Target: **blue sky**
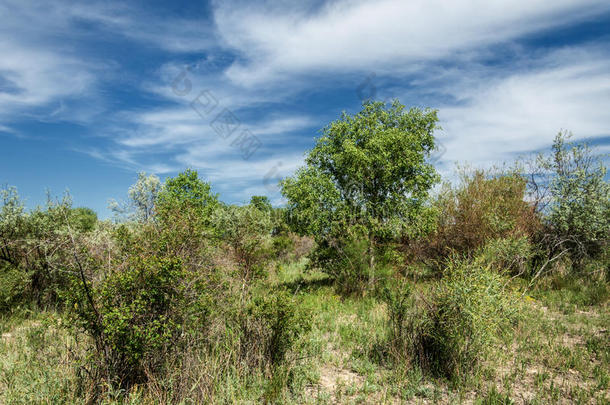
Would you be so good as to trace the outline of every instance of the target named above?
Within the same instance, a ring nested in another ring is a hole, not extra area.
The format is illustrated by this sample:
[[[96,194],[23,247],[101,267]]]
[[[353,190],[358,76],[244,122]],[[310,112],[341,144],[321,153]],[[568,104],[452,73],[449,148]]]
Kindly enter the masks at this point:
[[[304,1],[217,1],[56,1],[0,0],[0,185],[16,185],[31,206],[44,202],[46,188],[56,195],[69,188],[76,206],[90,206],[106,218],[108,198],[122,198],[141,169],[165,177],[189,167],[197,169],[224,201],[242,203],[254,194],[264,194],[279,202],[276,179],[290,174],[303,163],[303,153],[312,146],[318,131],[344,111],[358,112],[362,98],[390,99],[396,97],[405,105],[438,108],[443,130],[437,133],[443,152],[437,163],[440,173],[449,174],[457,161],[484,167],[547,147],[560,129],[571,130],[577,139],[588,139],[604,152],[610,151],[610,8],[608,0],[518,0]]]

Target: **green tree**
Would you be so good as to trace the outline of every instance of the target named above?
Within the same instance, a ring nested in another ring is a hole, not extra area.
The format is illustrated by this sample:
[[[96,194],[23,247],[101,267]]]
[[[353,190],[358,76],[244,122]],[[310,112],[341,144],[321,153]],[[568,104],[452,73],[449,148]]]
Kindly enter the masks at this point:
[[[172,178],[167,178],[158,196],[155,211],[155,216],[161,233],[158,238],[166,254],[175,254],[184,259],[183,264],[187,265],[191,259],[201,255],[201,248],[216,236],[217,230],[214,226],[214,215],[220,206],[217,195],[211,192],[210,184],[200,179],[196,171],[188,169]],[[191,258],[187,260],[185,255]]]
[[[261,211],[266,212],[271,212],[273,208],[267,196],[252,196],[250,202],[250,204]]]
[[[75,226],[77,230],[83,232],[87,232],[92,231],[95,227],[98,219],[96,213],[92,209],[85,207],[78,207],[71,210],[71,215]]]
[[[200,179],[196,170],[187,169],[183,172],[179,173],[176,177],[167,179],[158,197],[159,207],[159,211],[163,212],[173,206],[189,207],[208,214],[214,211],[218,206],[218,196],[212,193],[210,184]]]
[[[288,200],[288,214],[297,231],[312,234],[320,241],[328,241],[355,225],[363,225],[368,231],[369,246],[368,251],[369,267],[375,267],[375,249],[378,244],[404,234],[414,236],[428,231],[432,225],[433,211],[427,204],[429,189],[440,179],[435,169],[427,160],[435,145],[434,133],[438,120],[436,110],[413,108],[407,110],[397,100],[390,105],[380,102],[365,103],[361,112],[355,115],[343,113],[341,118],[327,126],[306,158],[306,166],[298,171],[295,176],[282,181],[282,193]]]

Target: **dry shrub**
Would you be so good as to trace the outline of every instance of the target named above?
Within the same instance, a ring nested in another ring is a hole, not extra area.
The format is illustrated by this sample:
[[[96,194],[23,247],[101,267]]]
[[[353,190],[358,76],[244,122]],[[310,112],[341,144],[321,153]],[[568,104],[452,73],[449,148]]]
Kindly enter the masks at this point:
[[[408,242],[408,255],[412,261],[424,259],[443,259],[454,253],[469,255],[486,245],[489,241],[508,238],[518,239],[525,236],[530,237],[535,236],[540,228],[540,220],[532,205],[525,201],[526,181],[518,172],[513,172],[496,174],[480,170],[469,172],[462,170],[461,181],[457,186],[445,185],[434,203],[438,211],[438,220],[436,230],[426,239]]]
[[[293,252],[294,260],[297,261],[310,254],[310,252],[314,249],[315,245],[315,241],[311,237],[305,236],[300,236],[294,233],[290,233],[290,237],[293,242]]]

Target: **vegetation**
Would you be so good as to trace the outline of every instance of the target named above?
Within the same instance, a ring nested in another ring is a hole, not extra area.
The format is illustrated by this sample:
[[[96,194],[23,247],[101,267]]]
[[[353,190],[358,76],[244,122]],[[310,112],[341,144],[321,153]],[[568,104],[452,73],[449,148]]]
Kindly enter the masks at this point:
[[[387,294],[387,298],[390,317],[391,344],[398,361],[407,361],[432,374],[460,380],[477,373],[482,362],[495,344],[511,330],[511,323],[517,319],[519,310],[518,296],[511,292],[500,274],[471,262],[455,259],[448,261],[443,278],[428,290],[412,298],[413,290],[408,284],[396,292]]]
[[[548,207],[548,226],[552,228],[551,232],[555,249],[564,249],[568,251],[572,260],[578,263],[578,268],[582,267],[582,261],[587,258],[598,258],[605,253],[610,235],[610,229],[608,225],[608,218],[610,211],[610,184],[605,179],[607,170],[601,161],[596,161],[589,147],[585,144],[570,145],[566,143],[570,135],[565,133],[560,133],[556,138],[552,147],[552,157],[545,159],[541,156],[542,168],[550,171],[553,175],[549,182],[550,194],[552,198]]]
[[[558,135],[549,154],[501,170],[460,169],[457,181],[432,189],[440,179],[429,160],[437,124],[436,111],[406,108],[398,103],[366,103],[358,115],[343,115],[326,128],[297,174],[281,183],[287,207],[273,207],[265,196],[253,196],[248,205],[223,204],[197,172],[189,169],[162,182],[155,175],[139,174],[124,203],[112,202],[114,221],[101,221],[90,208],[73,208],[69,195],[28,211],[14,187],[3,188],[0,198],[0,403],[246,403],[399,403],[403,402],[538,403],[558,402],[603,403],[610,401],[609,270],[610,190],[603,161],[586,145],[569,143],[565,132]]]
[[[360,290],[366,288],[362,282],[368,280],[373,285],[377,267],[376,257],[379,246],[402,235],[418,236],[428,231],[432,223],[433,209],[426,204],[429,190],[439,179],[433,166],[426,161],[434,147],[434,132],[438,121],[436,111],[413,109],[407,111],[396,100],[388,107],[382,102],[367,103],[361,112],[353,116],[346,114],[326,127],[323,134],[306,158],[306,166],[282,183],[283,193],[288,200],[288,214],[297,231],[314,235],[318,246],[315,265],[351,289]],[[355,251],[345,253],[342,246]],[[363,254],[368,263],[362,263]],[[357,262],[349,265],[355,257]],[[346,265],[351,268],[345,272]]]
[[[469,254],[482,247],[490,240],[512,237],[533,236],[539,221],[535,211],[525,200],[527,183],[519,172],[499,173],[487,172],[480,170],[469,172],[462,169],[460,182],[456,185],[445,184],[434,203],[440,212],[438,226],[429,241],[432,257],[444,257],[453,252]]]

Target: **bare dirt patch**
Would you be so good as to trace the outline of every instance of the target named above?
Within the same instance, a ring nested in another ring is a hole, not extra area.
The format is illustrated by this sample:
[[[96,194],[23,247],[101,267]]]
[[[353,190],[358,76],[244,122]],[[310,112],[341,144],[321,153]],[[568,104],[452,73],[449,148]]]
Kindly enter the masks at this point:
[[[339,385],[353,385],[355,384],[359,386],[364,382],[364,378],[360,375],[350,370],[331,366],[325,365],[320,368],[320,376],[319,385],[326,391],[330,393],[334,393]]]

